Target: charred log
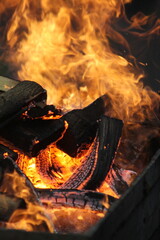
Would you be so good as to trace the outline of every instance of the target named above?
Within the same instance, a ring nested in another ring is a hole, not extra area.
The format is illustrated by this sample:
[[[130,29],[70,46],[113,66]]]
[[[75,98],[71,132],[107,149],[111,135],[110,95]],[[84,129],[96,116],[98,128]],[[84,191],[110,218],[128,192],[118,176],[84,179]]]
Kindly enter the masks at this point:
[[[107,117],[106,116],[102,116],[99,123],[99,142],[98,157],[97,162],[95,168],[91,177],[85,186],[85,189],[95,189],[99,187],[102,183],[106,177],[108,173],[116,152],[119,140],[121,136],[123,124],[121,120],[116,119]]]
[[[86,144],[90,144],[93,140],[95,136],[97,127],[98,126],[97,122],[104,113],[105,111],[105,103],[104,98],[105,100],[106,96],[105,96],[98,98],[98,99],[88,106],[81,110],[80,109],[74,110],[64,115],[62,118],[63,119],[67,121],[69,125],[67,130],[62,139],[57,143],[57,147],[61,149],[61,150],[65,152],[72,157],[74,157],[78,155],[81,151],[81,150]]]
[[[97,136],[83,160],[80,166],[73,174],[61,187],[61,189],[66,189],[64,188],[71,189],[77,188],[82,189],[88,189],[93,190],[99,187],[106,177],[113,160],[121,134],[122,126],[122,121],[116,119],[112,119],[105,116],[103,116],[99,124],[99,130]]]
[[[24,112],[28,109],[28,105],[32,102],[33,103],[44,101],[46,100],[46,91],[38,84],[34,82],[30,81],[24,81],[17,84],[17,85],[6,92],[0,94],[0,127],[2,127],[12,120],[17,116],[18,116],[23,112]]]
[[[59,208],[64,206],[66,207],[70,207],[84,209],[92,209],[90,210],[102,212],[107,210],[106,206],[108,203],[108,206],[114,202],[115,200],[113,197],[107,196],[105,194],[92,191],[83,190],[79,190],[75,189],[73,190],[63,189],[65,190],[57,189],[37,189],[40,198],[42,203],[46,206],[50,208]]]
[[[23,199],[8,195],[4,193],[0,193],[0,221],[8,221],[11,216],[15,210],[19,209],[23,209],[26,208],[26,204],[24,200]]]
[[[21,120],[18,120],[14,121],[6,126],[5,128],[1,129],[0,136],[13,144],[20,150],[22,151],[29,156],[32,157],[36,156],[39,152],[42,149],[46,148],[47,145],[59,139],[63,133],[65,129],[65,124],[63,120],[62,119],[48,120],[37,119],[33,120],[29,119],[25,119]]]
[[[51,105],[41,106],[37,104],[37,105],[30,108],[27,112],[27,116],[30,118],[39,118],[45,116],[52,116],[54,117],[58,115],[60,116],[61,115],[61,111],[59,109],[55,109],[57,108],[53,105]]]
[[[97,162],[97,158],[98,146],[99,145],[98,140],[98,138],[97,135],[94,141],[90,147],[88,151],[83,158],[83,160],[80,166],[81,167],[78,167],[68,180],[63,184],[62,183],[61,189],[74,189],[78,188],[80,189],[84,189],[89,179],[92,175],[95,168]]]

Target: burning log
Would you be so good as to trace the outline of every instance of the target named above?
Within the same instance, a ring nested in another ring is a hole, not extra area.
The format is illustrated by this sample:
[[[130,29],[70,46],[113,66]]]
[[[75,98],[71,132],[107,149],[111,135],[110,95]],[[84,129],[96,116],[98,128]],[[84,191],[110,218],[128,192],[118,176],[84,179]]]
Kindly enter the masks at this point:
[[[102,212],[107,211],[108,208],[105,206],[112,204],[115,200],[113,197],[105,195],[105,194],[97,192],[85,190],[81,190],[73,189],[75,190],[63,189],[65,190],[59,189],[37,189],[40,198],[42,203],[46,206],[50,208],[65,207],[69,207],[85,209],[90,209],[94,211],[97,211]]]
[[[68,189],[72,189],[76,188],[83,189],[88,189],[93,190],[99,187],[104,180],[105,179],[113,160],[120,136],[121,136],[122,124],[123,126],[122,121],[116,119],[112,119],[105,116],[103,116],[99,124],[99,128],[98,135],[92,144],[89,150],[83,160],[81,165],[73,174],[61,187],[63,189],[67,188]]]
[[[38,118],[46,116],[51,116],[55,117],[59,115],[60,117],[61,113],[59,109],[56,109],[54,105],[47,105],[42,107],[37,105],[35,106],[34,106],[27,111],[27,116],[30,118]]]
[[[47,120],[37,119],[33,120],[29,119],[25,119],[21,120],[18,120],[14,121],[6,126],[5,128],[1,129],[0,136],[13,144],[19,149],[29,156],[32,157],[36,156],[39,152],[42,149],[46,148],[47,145],[53,142],[58,140],[62,135],[65,129],[65,124],[63,120],[61,119],[51,119]]]
[[[0,227],[20,229],[31,231],[42,231],[49,232],[47,231],[53,232],[54,230],[53,224],[49,216],[45,213],[42,205],[34,188],[32,184],[29,180],[21,171],[13,160],[9,157],[1,156],[0,159],[0,192],[14,197],[14,199],[8,199],[12,201],[7,204],[11,204],[11,209],[13,209],[13,213],[10,217],[8,214],[9,222],[4,222],[5,219],[2,219],[2,222],[0,222]],[[26,204],[26,208],[22,208],[23,205],[19,202],[18,198],[22,198]],[[7,208],[3,210],[7,212]],[[3,204],[3,198],[2,201]],[[1,200],[0,203],[1,204]]]
[[[95,136],[97,127],[98,126],[97,122],[104,113],[105,111],[105,104],[104,100],[107,96],[102,96],[96,100],[91,104],[83,109],[79,109],[73,110],[62,117],[62,119],[66,120],[68,122],[69,126],[64,136],[61,140],[57,142],[57,147],[72,157],[73,157],[77,156],[80,152],[84,145],[89,144],[92,142]]]
[[[9,195],[4,193],[0,193],[0,221],[8,221],[11,216],[15,210],[19,209],[23,209],[26,208],[26,204],[24,200],[21,198],[19,198],[12,196]]]
[[[102,116],[100,121],[99,124],[99,141],[98,156],[97,163],[93,172],[92,176],[89,180],[85,186],[85,189],[95,189],[99,187],[106,177],[111,165],[115,155],[115,153],[117,149],[118,143],[121,136],[123,124],[121,120],[105,117],[107,116]]]
[[[30,81],[24,81],[17,84],[17,85],[6,92],[0,94],[0,126],[1,128],[5,125],[10,121],[14,119],[14,118],[27,110],[30,103],[41,102],[45,101],[46,99],[46,91],[38,84],[34,82]]]

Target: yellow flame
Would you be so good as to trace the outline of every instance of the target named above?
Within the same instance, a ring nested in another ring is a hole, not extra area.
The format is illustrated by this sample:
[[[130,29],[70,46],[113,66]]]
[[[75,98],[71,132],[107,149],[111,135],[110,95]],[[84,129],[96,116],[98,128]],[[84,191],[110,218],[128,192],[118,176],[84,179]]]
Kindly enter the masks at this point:
[[[51,220],[44,209],[44,208],[40,203],[36,202],[33,194],[31,190],[26,184],[26,179],[18,174],[15,170],[13,173],[6,173],[3,178],[3,183],[0,188],[0,191],[16,197],[21,198],[25,200],[27,206],[26,209],[18,209],[14,211],[9,220],[9,224],[6,227],[10,228],[21,229],[28,231],[48,231],[52,232],[54,231],[53,224]]]
[[[150,110],[153,104],[153,98],[159,98],[152,91],[145,89],[139,81],[143,74],[137,76],[133,73],[137,70],[126,59],[112,52],[109,42],[109,38],[115,38],[111,25],[111,20],[118,17],[121,13],[122,4],[130,2],[131,1],[107,0],[81,0],[61,1],[57,0],[53,1],[46,0],[40,1],[37,5],[35,0],[23,0],[18,6],[12,19],[11,24],[8,30],[7,38],[9,46],[13,50],[15,46],[16,51],[11,54],[9,61],[20,68],[18,75],[21,80],[28,79],[38,82],[47,89],[48,95],[48,102],[56,104],[58,106],[70,109],[77,107],[84,107],[101,95],[107,93],[111,101],[112,108],[106,111],[110,116],[132,121],[138,119],[143,121],[148,115],[152,116]],[[120,42],[122,37],[119,37]]]

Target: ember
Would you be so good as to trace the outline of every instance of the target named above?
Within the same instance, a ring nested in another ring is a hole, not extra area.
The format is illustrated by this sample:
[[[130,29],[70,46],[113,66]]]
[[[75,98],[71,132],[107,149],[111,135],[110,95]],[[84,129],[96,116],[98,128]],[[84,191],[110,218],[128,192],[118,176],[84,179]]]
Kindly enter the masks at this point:
[[[3,211],[0,217],[0,228],[22,229],[27,231],[56,232],[66,233],[87,231],[108,213],[110,206],[125,193],[136,177],[140,175],[159,146],[160,126],[159,114],[160,98],[158,94],[142,83],[145,78],[144,63],[133,57],[132,52],[133,44],[129,45],[130,39],[125,35],[150,39],[158,30],[159,19],[152,26],[153,18],[142,14],[137,14],[129,21],[125,15],[124,6],[132,0],[82,0],[72,1],[56,0],[52,1],[48,0],[8,0],[4,3],[0,3],[0,12],[2,20],[7,20],[8,24],[0,24],[2,55],[0,59],[6,69],[7,77],[0,77],[0,200],[0,207]]]

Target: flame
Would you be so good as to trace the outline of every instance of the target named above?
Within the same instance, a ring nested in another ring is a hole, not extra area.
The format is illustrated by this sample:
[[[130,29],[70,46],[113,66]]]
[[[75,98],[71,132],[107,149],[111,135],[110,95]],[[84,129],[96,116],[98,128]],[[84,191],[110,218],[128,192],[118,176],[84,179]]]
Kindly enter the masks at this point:
[[[54,0],[54,1],[48,0],[8,0],[0,4],[0,13],[5,12],[9,8],[16,8],[6,29],[6,44],[8,51],[4,54],[4,58],[17,72],[17,76],[21,81],[28,79],[37,82],[47,90],[48,96],[48,103],[52,103],[58,107],[68,110],[75,108],[83,108],[101,95],[106,94],[106,115],[121,119],[125,122],[143,122],[157,117],[154,110],[159,104],[160,97],[150,89],[148,87],[144,87],[141,80],[145,73],[135,64],[136,60],[126,54],[118,54],[116,50],[111,47],[111,41],[122,45],[131,53],[129,44],[122,34],[114,29],[113,24],[116,20],[124,15],[123,7],[125,3],[132,2],[130,0]],[[72,158],[56,148],[55,145],[51,145],[44,151],[42,151],[38,157],[30,159],[20,154],[18,163],[21,168],[37,188],[57,188],[69,178],[74,170],[81,164],[81,158]],[[53,230],[52,225],[43,219],[46,217],[41,215],[41,206],[32,204],[28,200],[28,192],[23,184],[24,190],[20,191],[14,190],[13,192],[20,192],[26,200],[28,204],[27,212],[18,209],[9,220],[15,224],[16,229],[19,224],[19,220],[22,215],[29,222],[25,223],[22,220],[21,227],[30,231],[33,225],[40,220],[44,221],[52,233]],[[157,23],[150,31],[142,32],[143,26],[149,22],[150,18],[138,13],[137,15],[127,22],[126,32],[133,32],[133,34],[143,38],[150,36],[158,31],[159,27]],[[98,190],[118,198],[120,197],[109,186],[106,180]],[[122,175],[130,185],[131,178],[128,179],[128,172],[124,170]],[[77,221],[82,221],[84,216],[76,214]],[[66,210],[68,215],[71,215],[71,221],[73,216],[72,211]],[[62,224],[63,214],[59,223]],[[138,159],[142,156],[138,154]],[[145,138],[143,134],[143,143]],[[50,176],[47,172],[51,172]],[[56,216],[56,211],[53,210]],[[44,161],[46,161],[43,168]]]
[[[27,209],[18,209],[14,211],[9,220],[6,226],[6,228],[22,229],[28,231],[37,231],[35,230],[44,231],[48,231],[52,232],[54,231],[53,224],[51,220],[44,209],[42,205],[34,200],[31,192],[29,188],[26,184],[26,179],[20,176],[19,175],[15,170],[13,173],[7,173],[5,174],[3,179],[3,183],[0,188],[1,193],[2,192],[7,193],[13,196],[24,199],[27,205]]]
[[[51,144],[36,157],[38,158],[30,158],[21,154],[19,154],[19,158],[17,162],[19,166],[26,175],[37,188],[58,188],[71,176],[73,172],[80,164],[82,160],[81,158],[72,158],[68,155],[56,147],[55,144]]]
[[[132,121],[139,120],[144,121],[145,117],[153,117],[151,110],[153,106],[153,102],[157,103],[158,96],[150,90],[144,87],[140,80],[144,73],[137,74],[137,70],[131,62],[113,52],[110,46],[110,39],[114,39],[119,36],[119,42],[126,42],[122,36],[114,31],[111,24],[113,19],[118,18],[122,13],[122,4],[132,2],[128,0],[124,1],[114,0],[97,0],[93,1],[89,0],[68,1],[58,0],[53,1],[45,0],[38,2],[34,0],[23,0],[18,4],[7,33],[7,43],[12,52],[7,60],[19,69],[18,76],[20,80],[29,79],[37,82],[47,89],[49,102],[66,109],[72,109],[76,107],[84,107],[101,95],[107,93],[111,101],[112,108],[106,111],[110,116]],[[134,18],[132,28],[139,23],[145,21],[141,19],[137,24]]]

